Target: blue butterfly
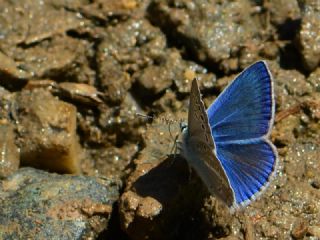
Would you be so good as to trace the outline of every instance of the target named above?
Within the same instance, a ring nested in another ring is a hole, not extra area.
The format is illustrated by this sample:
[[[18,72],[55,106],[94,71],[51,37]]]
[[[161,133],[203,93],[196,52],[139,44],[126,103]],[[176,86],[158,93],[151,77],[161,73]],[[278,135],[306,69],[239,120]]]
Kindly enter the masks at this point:
[[[202,101],[197,81],[193,79],[190,97],[190,103],[188,117],[188,127],[184,128],[182,134],[182,154],[207,186],[210,192],[233,210],[247,205],[264,191],[275,173],[278,160],[276,148],[268,138],[274,121],[275,105],[272,76],[265,61],[258,61],[241,72],[224,90],[206,111]]]

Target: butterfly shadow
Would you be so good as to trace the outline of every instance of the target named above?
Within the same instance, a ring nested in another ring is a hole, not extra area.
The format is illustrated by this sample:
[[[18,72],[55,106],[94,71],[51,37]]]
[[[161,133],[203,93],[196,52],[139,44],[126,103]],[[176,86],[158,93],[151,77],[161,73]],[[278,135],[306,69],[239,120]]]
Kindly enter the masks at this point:
[[[150,170],[145,174],[139,177],[132,185],[133,190],[141,197],[152,197],[162,204],[162,210],[170,209],[170,211],[174,209],[181,209],[181,207],[186,207],[190,209],[199,208],[203,201],[204,197],[208,194],[199,178],[194,176],[185,159],[178,154],[168,155],[160,164]],[[196,204],[198,201],[199,205]]]
[[[206,223],[202,217],[201,212],[205,199],[208,194],[207,190],[195,173],[192,172],[184,158],[179,155],[168,155],[168,156],[156,166],[151,169],[145,174],[139,177],[132,185],[131,190],[142,198],[152,198],[161,204],[161,208],[160,213],[155,216],[150,220],[144,220],[140,218],[136,222],[136,227],[140,223],[144,228],[153,229],[149,231],[158,232],[160,233],[155,233],[156,237],[162,234],[165,228],[165,239],[199,239],[199,236],[206,235]],[[149,207],[151,209],[156,208],[151,203]],[[139,202],[143,205],[143,199]],[[148,208],[144,205],[144,209]]]

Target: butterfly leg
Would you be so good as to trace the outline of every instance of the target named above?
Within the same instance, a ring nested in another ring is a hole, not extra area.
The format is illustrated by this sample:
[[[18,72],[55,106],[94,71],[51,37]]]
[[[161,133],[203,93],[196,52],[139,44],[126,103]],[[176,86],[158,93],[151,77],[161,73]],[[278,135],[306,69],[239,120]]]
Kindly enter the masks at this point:
[[[178,140],[179,135],[178,135],[174,138],[174,142],[170,151],[170,154],[167,156],[173,155],[173,157],[171,161],[170,159],[169,166],[170,168],[173,165],[174,161],[176,158],[176,157],[178,150],[178,146],[180,143]]]

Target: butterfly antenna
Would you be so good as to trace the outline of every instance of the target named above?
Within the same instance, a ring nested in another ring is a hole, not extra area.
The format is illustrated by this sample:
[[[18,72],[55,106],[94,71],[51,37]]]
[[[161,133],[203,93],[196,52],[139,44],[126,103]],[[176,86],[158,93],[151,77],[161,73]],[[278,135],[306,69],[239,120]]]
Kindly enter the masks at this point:
[[[179,124],[181,132],[175,136],[172,135],[170,131],[170,134],[171,136],[174,141],[173,148],[172,146],[171,153],[173,153],[174,157],[174,160],[177,154],[179,148],[180,150],[181,142],[179,141],[179,137],[182,132],[187,126],[187,124],[183,121],[185,120],[180,119],[179,122]],[[170,130],[170,124],[169,126],[169,132]]]
[[[144,118],[148,120],[157,120],[167,125],[168,125],[168,129],[170,136],[170,137],[173,141],[173,143],[172,147],[170,151],[170,154],[173,154],[175,159],[177,153],[178,148],[177,146],[179,143],[178,139],[180,134],[176,134],[174,137],[171,127],[173,126],[171,125],[178,122],[178,121],[164,117],[160,117],[152,116],[140,113],[136,113],[137,116],[140,117]],[[181,118],[179,122],[180,128],[181,130],[187,125],[183,124],[183,120]]]
[[[148,119],[149,120],[158,120],[163,123],[169,126],[168,127],[168,128],[170,136],[172,139],[176,139],[177,138],[172,135],[171,126],[171,125],[176,121],[168,118],[162,117],[158,117],[147,115],[140,113],[136,113],[137,116]]]
[[[174,140],[177,138],[173,136],[171,129],[171,123],[169,120],[168,125],[168,130],[171,138]]]

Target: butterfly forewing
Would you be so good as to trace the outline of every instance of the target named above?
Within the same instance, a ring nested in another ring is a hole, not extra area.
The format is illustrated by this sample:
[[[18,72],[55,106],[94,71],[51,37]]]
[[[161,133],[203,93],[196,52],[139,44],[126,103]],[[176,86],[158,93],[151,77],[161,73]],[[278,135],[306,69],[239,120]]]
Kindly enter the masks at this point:
[[[220,142],[225,143],[229,141],[245,140],[262,137],[268,133],[273,121],[274,109],[273,89],[271,75],[265,62],[261,61],[252,65],[239,74],[235,80],[227,87],[224,90],[207,110],[210,125],[213,135],[215,143]]]

